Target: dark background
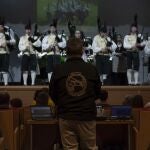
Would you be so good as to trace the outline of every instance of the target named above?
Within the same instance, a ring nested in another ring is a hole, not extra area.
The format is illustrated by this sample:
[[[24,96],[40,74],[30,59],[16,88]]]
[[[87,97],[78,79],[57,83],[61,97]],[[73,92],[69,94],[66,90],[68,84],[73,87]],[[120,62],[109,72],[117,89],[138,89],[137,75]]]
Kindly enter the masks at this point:
[[[129,24],[132,22],[134,14],[137,13],[138,13],[139,19],[139,24],[142,25],[146,26],[150,26],[150,14],[149,10],[150,6],[150,0],[97,0],[98,4],[98,15],[100,15],[102,19],[106,21],[108,25],[124,25]],[[36,11],[37,7],[36,0],[0,0],[0,16],[4,16],[9,23],[22,23],[26,22],[29,18],[33,21],[36,21],[37,15]],[[95,2],[94,0],[93,3]]]
[[[35,21],[36,19],[36,0],[0,0],[0,15],[1,17],[5,17],[6,22],[13,23],[22,23],[27,22],[27,20],[31,19],[31,21]]]
[[[150,0],[98,0],[99,4],[99,8],[98,10],[100,15],[102,19],[106,21],[108,25],[124,25],[132,23],[133,17],[135,13],[137,13],[139,17],[139,24],[142,25],[146,26],[150,26],[150,11],[149,13],[150,5]]]

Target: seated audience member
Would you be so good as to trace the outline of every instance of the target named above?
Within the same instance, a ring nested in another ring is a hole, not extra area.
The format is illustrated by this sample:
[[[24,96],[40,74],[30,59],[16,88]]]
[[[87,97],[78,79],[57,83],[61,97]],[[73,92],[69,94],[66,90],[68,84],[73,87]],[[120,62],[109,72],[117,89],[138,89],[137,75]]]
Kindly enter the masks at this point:
[[[109,107],[110,105],[108,103],[108,92],[107,91],[102,89],[101,92],[101,96],[100,97],[101,103],[99,105],[103,107]]]
[[[48,94],[47,90],[42,90],[44,89],[36,91],[35,96],[35,105],[38,106],[50,106],[53,113],[56,114],[56,110],[55,106],[53,102],[50,98],[49,93]]]
[[[12,100],[11,98],[10,104],[12,108],[19,108],[23,106],[22,100],[18,98],[13,98]]]
[[[144,106],[143,97],[140,95],[130,95],[126,96],[124,101],[123,104],[124,105],[129,105],[133,107],[134,108],[143,108]]]
[[[150,102],[147,102],[144,106],[144,108],[150,109]]]
[[[36,98],[36,105],[41,106],[48,106],[48,104],[49,96],[47,92],[43,91],[39,91]]]
[[[6,92],[0,92],[0,109],[5,109],[9,108],[10,99],[10,95]]]
[[[34,99],[32,103],[32,105],[36,105],[37,102],[35,101],[37,101],[37,97],[40,92],[43,91],[47,93],[48,93],[48,96],[49,94],[49,89],[47,88],[43,88],[41,89],[36,91],[34,95]],[[48,105],[54,107],[55,105],[53,101],[52,101],[49,95],[48,103]]]

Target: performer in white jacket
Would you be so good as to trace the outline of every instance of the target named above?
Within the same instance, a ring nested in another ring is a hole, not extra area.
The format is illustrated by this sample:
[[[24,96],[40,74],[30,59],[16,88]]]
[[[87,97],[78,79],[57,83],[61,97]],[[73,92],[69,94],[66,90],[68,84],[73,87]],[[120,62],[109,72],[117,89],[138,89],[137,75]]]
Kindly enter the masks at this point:
[[[50,25],[50,30],[47,35],[46,34],[42,41],[42,48],[43,54],[44,52],[47,57],[47,65],[48,81],[50,82],[51,77],[53,70],[54,65],[62,63],[61,62],[60,48],[63,48],[63,50],[66,46],[66,41],[64,37],[62,36],[64,35],[58,35],[57,32],[57,25],[54,23]]]
[[[29,71],[31,72],[31,83],[32,81],[31,85],[35,85],[36,74],[37,64],[37,54],[36,47],[40,47],[41,45],[41,41],[37,39],[33,38],[35,37],[31,35],[31,25],[29,22],[25,27],[25,35],[20,38],[19,45],[19,49],[23,56],[22,57],[22,68],[23,80],[23,84],[26,85],[27,85],[27,82]]]
[[[149,83],[150,81],[150,37],[147,37],[149,38],[145,41],[144,45],[145,44],[144,52],[145,52],[146,57],[148,57],[148,75],[147,78]]]
[[[99,34],[94,37],[92,45],[92,48],[95,55],[96,62],[96,66],[98,70],[100,75],[100,79],[102,83],[103,85],[104,83],[104,82],[108,77],[111,74],[112,70],[112,54],[115,50],[117,48],[116,44],[112,41],[110,37],[108,37],[107,32],[107,28],[104,24],[103,26],[99,27]],[[110,84],[109,82],[108,84]]]
[[[139,83],[139,62],[140,64],[139,55],[139,51],[142,46],[142,35],[138,33],[137,23],[135,23],[131,25],[130,34],[129,34],[125,36],[123,45],[127,52],[126,51],[127,57],[127,74],[128,84],[131,85],[138,85]],[[134,80],[132,80],[132,72],[133,74]]]
[[[10,32],[6,32],[5,30],[4,21],[1,17],[0,20],[0,73],[3,75],[4,85],[8,85],[8,78],[9,62],[9,54],[11,50],[8,46],[12,46],[16,44],[16,41],[13,36]]]

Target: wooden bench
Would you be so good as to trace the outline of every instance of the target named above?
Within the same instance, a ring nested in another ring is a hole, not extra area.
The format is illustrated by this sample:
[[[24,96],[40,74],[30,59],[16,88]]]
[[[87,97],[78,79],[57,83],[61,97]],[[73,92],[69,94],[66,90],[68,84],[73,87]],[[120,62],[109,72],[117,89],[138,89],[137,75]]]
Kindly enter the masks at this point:
[[[20,134],[21,136],[20,131],[20,110],[18,109],[2,109],[4,110],[0,110],[0,127],[2,131],[4,138],[4,148],[10,150],[20,150]]]
[[[4,138],[2,137],[0,137],[0,150],[4,150]]]

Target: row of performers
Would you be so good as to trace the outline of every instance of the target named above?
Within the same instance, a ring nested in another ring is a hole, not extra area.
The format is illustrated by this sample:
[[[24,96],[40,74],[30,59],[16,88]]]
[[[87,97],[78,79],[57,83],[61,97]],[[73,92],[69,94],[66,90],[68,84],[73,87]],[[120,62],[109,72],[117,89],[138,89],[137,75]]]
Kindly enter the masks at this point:
[[[70,32],[70,37],[74,36],[77,38],[81,38],[84,42],[85,49],[82,56],[85,61],[94,60],[100,75],[100,81],[104,84],[108,77],[111,75],[112,71],[116,73],[123,73],[127,72],[128,85],[135,85],[139,84],[139,51],[144,49],[147,54],[150,54],[150,40],[144,40],[142,35],[138,33],[138,28],[136,23],[132,24],[130,29],[130,33],[124,37],[124,40],[120,34],[116,35],[116,39],[112,39],[112,36],[109,36],[107,32],[107,28],[104,24],[102,25],[98,25],[99,32],[90,43],[87,39],[83,39],[83,35],[81,31],[75,29],[74,25],[68,24],[70,30],[75,32]],[[46,56],[47,61],[46,63],[47,67],[48,81],[50,82],[51,77],[53,70],[53,65],[61,63],[61,55],[65,55],[66,41],[67,41],[63,33],[60,35],[56,34],[57,32],[57,27],[56,23],[52,23],[49,28],[49,31],[45,34],[40,36],[37,34],[31,35],[31,25],[29,22],[25,27],[25,36],[20,37],[18,47],[20,52],[17,56],[22,57],[22,71],[23,81],[24,85],[27,85],[27,81],[30,70],[32,85],[36,84],[35,83],[37,66],[38,62],[38,58],[43,58],[41,57]],[[13,34],[12,35],[10,29],[5,27],[4,23],[0,20],[0,71],[3,75],[4,85],[8,85],[8,79],[9,59],[9,55],[11,47],[16,44],[16,41]],[[134,78],[132,81],[132,72]]]

